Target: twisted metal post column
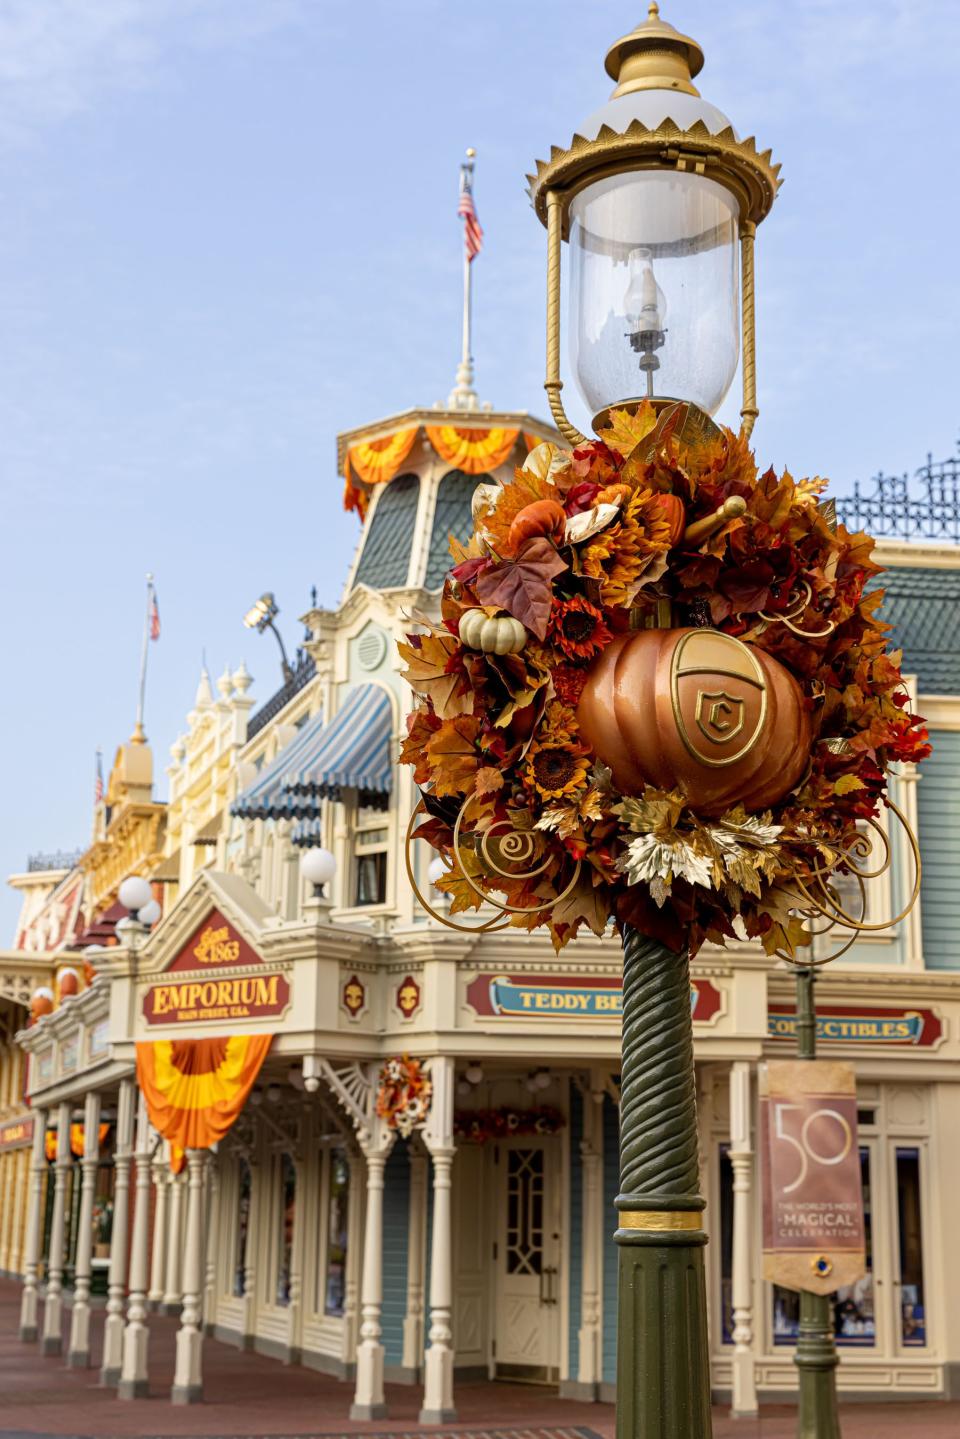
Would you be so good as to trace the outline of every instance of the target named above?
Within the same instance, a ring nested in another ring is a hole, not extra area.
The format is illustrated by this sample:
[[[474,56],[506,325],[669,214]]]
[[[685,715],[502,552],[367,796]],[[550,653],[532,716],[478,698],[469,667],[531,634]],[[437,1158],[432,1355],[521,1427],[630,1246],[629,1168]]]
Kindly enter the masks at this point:
[[[620,1126],[621,1191],[616,1200],[620,1224],[614,1239],[620,1247],[617,1401],[617,1439],[709,1439],[712,1434],[704,1261],[703,1200],[699,1195],[697,1121],[688,957],[628,927],[624,930],[623,1023]]]
[[[794,1361],[798,1374],[799,1397],[797,1427],[797,1439],[841,1439],[836,1387],[836,1372],[839,1360],[836,1348],[831,1297],[801,1291],[799,1329]],[[815,970],[808,966],[796,970],[796,994],[798,1055],[801,1060],[815,1060],[816,1054]]]

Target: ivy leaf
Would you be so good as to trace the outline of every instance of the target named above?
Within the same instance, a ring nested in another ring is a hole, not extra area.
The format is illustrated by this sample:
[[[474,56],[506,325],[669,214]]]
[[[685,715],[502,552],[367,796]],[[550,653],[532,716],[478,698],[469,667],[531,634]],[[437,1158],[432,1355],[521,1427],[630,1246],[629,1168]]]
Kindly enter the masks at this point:
[[[833,788],[835,794],[839,796],[858,790],[862,790],[867,787],[860,778],[853,774],[845,774],[835,781]]]
[[[521,622],[542,642],[546,637],[552,601],[552,580],[569,566],[559,555],[554,545],[544,536],[536,536],[527,541],[514,557],[502,561],[477,577],[474,589],[482,605],[498,605]]]
[[[609,898],[603,886],[593,886],[588,876],[584,875],[567,895],[550,908],[550,926],[570,925],[576,928],[584,921],[596,936],[602,937],[610,920],[610,909]]]
[[[484,797],[492,795],[502,788],[505,782],[503,773],[497,768],[493,766],[483,766],[476,771],[474,790],[475,796]]]
[[[402,676],[416,692],[428,696],[432,700],[435,713],[441,720],[473,713],[473,692],[466,686],[463,672],[459,663],[460,647],[456,638],[448,633],[433,633],[426,635],[409,635],[410,644],[398,644],[399,653],[408,665]]]

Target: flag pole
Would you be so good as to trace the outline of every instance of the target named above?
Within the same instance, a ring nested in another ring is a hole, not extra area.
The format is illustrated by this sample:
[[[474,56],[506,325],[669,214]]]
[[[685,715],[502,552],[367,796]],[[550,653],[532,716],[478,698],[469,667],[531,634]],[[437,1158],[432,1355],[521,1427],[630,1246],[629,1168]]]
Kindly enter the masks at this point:
[[[145,610],[140,667],[139,688],[135,730],[132,738],[134,742],[144,743],[146,739],[143,726],[147,665],[151,618],[153,586],[153,575],[149,572],[146,577],[146,606]]]
[[[474,379],[471,345],[472,311],[472,260],[476,251],[472,251],[469,243],[465,242],[463,265],[463,300],[461,360],[457,370],[456,383],[448,399],[449,408],[473,410],[477,408],[477,396],[473,387]],[[466,195],[472,212],[472,191],[476,152],[471,146],[466,152],[466,159],[461,164],[460,190],[461,196],[461,206],[458,213],[465,219],[464,199]]]

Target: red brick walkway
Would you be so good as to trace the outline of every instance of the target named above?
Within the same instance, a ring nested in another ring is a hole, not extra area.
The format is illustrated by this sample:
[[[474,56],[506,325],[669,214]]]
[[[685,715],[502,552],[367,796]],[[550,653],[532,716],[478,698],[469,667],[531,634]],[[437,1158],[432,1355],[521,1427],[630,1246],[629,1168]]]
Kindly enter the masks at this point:
[[[97,1383],[103,1313],[93,1315],[94,1366],[87,1372],[66,1370],[61,1360],[41,1357],[38,1345],[23,1345],[17,1338],[19,1286],[0,1279],[0,1435],[94,1436],[98,1439],[153,1439],[157,1436],[323,1436],[428,1434],[435,1439],[450,1433],[461,1439],[495,1433],[513,1439],[614,1439],[613,1406],[560,1401],[550,1391],[531,1386],[473,1383],[456,1387],[457,1425],[421,1432],[416,1422],[422,1393],[418,1387],[388,1386],[389,1419],[362,1425],[348,1422],[351,1388],[305,1368],[277,1362],[209,1340],[204,1345],[205,1403],[177,1409],[168,1402],[174,1359],[175,1320],[151,1315],[151,1398],[123,1403]],[[960,1404],[891,1403],[879,1406],[851,1405],[844,1411],[843,1439],[949,1439],[960,1437]],[[791,1408],[766,1409],[758,1422],[731,1421],[720,1409],[715,1412],[714,1439],[793,1439],[796,1419]]]

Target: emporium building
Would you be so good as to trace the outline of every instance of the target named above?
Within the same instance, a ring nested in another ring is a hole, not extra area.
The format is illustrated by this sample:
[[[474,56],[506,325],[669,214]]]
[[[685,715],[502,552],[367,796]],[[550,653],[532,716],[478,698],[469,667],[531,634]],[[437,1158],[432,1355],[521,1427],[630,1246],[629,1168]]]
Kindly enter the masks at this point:
[[[422,1386],[424,1419],[451,1416],[462,1379],[529,1379],[579,1399],[612,1398],[614,1384],[620,948],[615,938],[579,940],[558,960],[544,938],[515,932],[470,935],[447,930],[419,906],[404,860],[404,835],[416,797],[409,769],[396,767],[407,699],[395,650],[411,612],[437,613],[450,533],[469,533],[471,495],[480,478],[507,474],[551,428],[527,415],[470,410],[411,411],[340,437],[339,468],[364,527],[339,609],[306,613],[307,636],[290,679],[258,710],[244,669],[202,682],[169,766],[169,802],[155,799],[150,749],[140,737],[119,749],[89,849],[75,862],[14,877],[25,901],[15,949],[0,954],[0,1270],[23,1278],[22,1334],[79,1366],[103,1327],[103,1378],[134,1398],[150,1386],[150,1314],[158,1307],[181,1315],[173,1398],[186,1402],[202,1394],[204,1345],[229,1342],[338,1376],[358,1418],[384,1414],[384,1381]],[[934,746],[932,759],[895,777],[894,797],[918,832],[924,865],[922,905],[895,929],[864,937],[819,979],[820,1050],[855,1064],[869,1271],[835,1302],[842,1394],[936,1399],[960,1395],[960,1265],[947,1196],[960,1191],[960,956],[955,941],[960,916],[960,552],[955,543],[957,466],[921,471],[919,501],[888,485],[840,504],[850,525],[898,525],[944,538],[881,540],[886,611]],[[794,1051],[793,978],[749,943],[699,952],[692,973],[714,1391],[743,1414],[794,1391],[798,1298],[763,1281],[756,1120],[758,1065]],[[136,1085],[136,1044],[151,1041],[157,1064],[177,1064],[181,1041],[207,1039],[208,1072],[218,1070],[239,1035],[270,1038],[256,1082],[215,1149],[178,1156],[152,1131]],[[382,1066],[401,1054],[426,1061],[434,1093],[427,1122],[403,1136],[375,1113]],[[164,915],[151,929],[126,919],[116,888],[131,871],[149,878]],[[895,849],[893,866],[868,895],[869,915],[897,914],[908,896],[907,856]],[[313,844],[333,851],[337,872],[321,894],[301,878],[300,855]],[[411,874],[426,893],[429,854],[413,846]]]

